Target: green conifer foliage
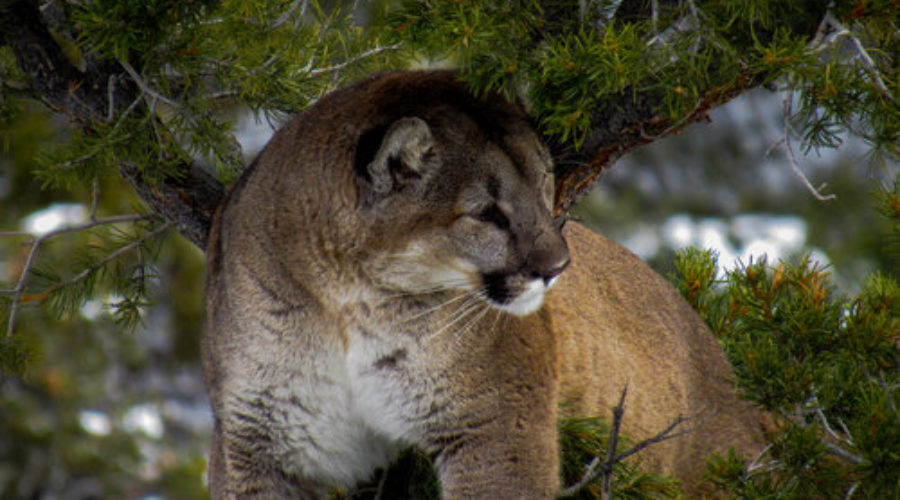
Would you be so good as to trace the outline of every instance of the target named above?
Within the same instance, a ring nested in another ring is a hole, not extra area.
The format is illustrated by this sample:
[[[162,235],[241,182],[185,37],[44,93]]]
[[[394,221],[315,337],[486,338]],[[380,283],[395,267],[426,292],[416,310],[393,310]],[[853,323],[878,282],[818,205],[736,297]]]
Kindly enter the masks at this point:
[[[79,431],[78,412],[89,403],[87,375],[109,371],[102,361],[112,359],[134,370],[148,361],[123,334],[117,349],[107,349],[112,333],[140,324],[151,303],[170,297],[181,338],[196,353],[202,260],[198,252],[173,236],[173,227],[200,248],[224,184],[234,181],[248,162],[234,135],[234,118],[248,109],[275,126],[328,91],[378,71],[433,65],[454,66],[477,93],[494,90],[524,98],[557,159],[558,211],[566,211],[604,168],[630,149],[678,131],[740,93],[760,85],[785,91],[785,142],[794,141],[807,151],[841,145],[843,133],[864,138],[870,158],[889,165],[900,160],[898,3],[894,0],[441,0],[361,2],[302,0],[96,0],[68,1],[0,0],[0,144],[16,161],[1,180],[13,186],[0,211],[2,229],[15,228],[23,216],[54,201],[79,202],[91,213],[85,222],[41,236],[13,231],[0,235],[6,281],[0,287],[0,378],[13,395],[0,402],[0,432],[18,437],[11,445],[0,438],[0,496],[27,495],[24,470],[43,478],[63,469],[72,481],[93,471],[110,497],[125,496],[136,485],[177,498],[202,497],[202,459],[187,452],[152,481],[140,478],[138,442],[115,431],[99,440]],[[897,498],[900,487],[900,425],[897,412],[899,295],[897,267],[872,275],[856,297],[842,297],[831,289],[827,270],[808,262],[771,264],[757,259],[719,280],[713,255],[689,250],[678,259],[679,288],[716,332],[734,362],[739,391],[773,413],[776,426],[768,450],[758,458],[718,457],[710,462],[710,481],[739,498]],[[585,462],[605,455],[606,426],[598,419],[562,422],[566,483],[576,480]],[[672,483],[621,463],[614,469],[612,490],[629,499],[677,495]],[[886,247],[900,248],[900,179],[872,194],[894,229]],[[428,461],[413,452],[401,461],[420,478],[415,494],[430,497],[436,492]],[[89,299],[111,297],[112,317],[87,322],[81,312]],[[156,276],[181,265],[176,284],[161,293]],[[63,126],[32,110],[40,102],[72,122]],[[78,345],[87,345],[90,356],[66,357]],[[596,483],[579,494],[597,496]]]
[[[124,171],[132,172],[152,194],[163,182],[185,180],[188,167],[195,162],[208,165],[220,182],[235,181],[246,163],[230,125],[237,111],[248,109],[275,123],[301,109],[325,92],[375,70],[390,67],[393,47],[383,46],[375,35],[355,23],[347,6],[320,6],[316,1],[190,2],[98,1],[48,6],[46,11],[53,42],[67,48],[66,57],[80,72],[111,71],[102,88],[95,90],[106,102],[81,114],[70,110],[82,126],[66,129],[66,140],[37,153],[32,171],[44,188],[79,190],[111,182]],[[145,251],[170,224],[135,206],[126,207],[140,223],[128,227],[103,216],[111,212],[118,218],[122,206],[113,207],[102,199],[90,209],[100,222],[84,224],[92,232],[75,238],[92,243],[77,246],[64,262],[52,262],[47,252],[37,252],[30,275],[18,293],[0,295],[4,313],[14,310],[10,302],[39,302],[61,316],[75,314],[85,301],[101,290],[114,289],[120,299],[113,304],[117,317],[130,326],[138,322],[141,307],[153,301],[142,281],[152,275],[153,252]],[[40,97],[25,73],[10,46],[0,47],[0,75],[3,79],[0,108],[10,131],[19,124],[16,119],[22,96]],[[12,329],[2,340],[2,369],[21,373],[25,358]],[[29,7],[28,2],[6,2],[0,9],[5,14]],[[41,248],[58,239],[54,233],[36,245]],[[12,139],[4,125],[3,140]],[[16,313],[1,315],[7,320]]]
[[[871,276],[858,296],[844,297],[831,290],[829,272],[805,258],[794,264],[782,262],[772,266],[762,258],[727,273],[718,280],[715,254],[689,249],[676,258],[677,286],[719,337],[735,369],[737,387],[744,396],[772,413],[774,426],[767,449],[752,461],[732,455],[710,458],[708,474],[715,485],[739,498],[845,498],[855,494],[860,498],[896,498],[900,493],[900,416],[896,402],[900,397],[900,286],[894,276],[878,273]],[[885,200],[897,199],[897,188],[882,195]],[[894,225],[900,220],[892,213]]]
[[[387,16],[390,35],[423,56],[449,60],[463,68],[465,78],[477,89],[499,89],[511,94],[524,88],[546,132],[582,143],[593,126],[592,119],[608,101],[623,95],[650,102],[666,125],[678,124],[697,109],[724,97],[731,89],[778,80],[780,85],[803,92],[803,104],[797,115],[798,126],[809,147],[837,145],[839,132],[849,129],[871,141],[876,151],[896,156],[898,131],[897,81],[895,24],[885,18],[896,18],[896,6],[890,2],[833,2],[824,24],[825,2],[735,1],[713,2],[662,2],[646,17],[624,21],[615,14],[620,2],[528,1],[507,2],[433,0],[408,2]],[[842,43],[822,43],[829,29],[842,30],[842,37],[870,44],[862,61],[847,55],[853,49]]]

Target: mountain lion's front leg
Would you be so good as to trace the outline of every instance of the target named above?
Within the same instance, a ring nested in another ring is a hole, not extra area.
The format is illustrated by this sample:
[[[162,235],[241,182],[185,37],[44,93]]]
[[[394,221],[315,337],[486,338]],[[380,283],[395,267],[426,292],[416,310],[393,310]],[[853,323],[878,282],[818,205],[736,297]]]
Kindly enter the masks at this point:
[[[480,356],[473,356],[459,368],[467,378],[458,382],[467,386],[468,394],[458,394],[456,398],[465,408],[459,419],[450,423],[432,438],[438,449],[436,463],[445,500],[464,499],[555,499],[559,490],[559,479],[555,350],[552,339],[540,325],[542,321],[534,315],[530,318],[512,318],[514,328],[491,340],[492,345]]]
[[[518,416],[512,419],[486,423],[483,427],[467,432],[465,436],[450,440],[438,455],[436,463],[442,486],[443,498],[447,500],[464,499],[550,499],[555,497],[559,489],[558,466],[558,448],[555,422],[544,422],[549,418],[532,414]]]
[[[285,499],[312,500],[319,497],[313,485],[290,477],[284,473],[275,464],[260,457],[259,453],[248,450],[240,440],[228,439],[227,434],[217,422],[214,434],[209,466],[210,498],[216,500],[278,500]],[[257,444],[263,444],[266,440],[260,440]]]

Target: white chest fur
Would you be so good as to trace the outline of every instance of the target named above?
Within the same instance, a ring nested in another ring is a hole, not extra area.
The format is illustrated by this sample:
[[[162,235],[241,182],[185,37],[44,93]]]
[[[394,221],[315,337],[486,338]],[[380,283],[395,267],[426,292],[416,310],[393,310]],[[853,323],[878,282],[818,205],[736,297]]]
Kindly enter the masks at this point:
[[[410,402],[411,392],[416,392],[410,377],[409,362],[420,353],[418,347],[412,340],[389,342],[383,340],[391,336],[380,333],[375,335],[360,329],[351,332],[346,360],[350,389],[355,407],[360,416],[370,427],[391,440],[406,443],[416,442],[419,437],[409,423],[412,416],[419,412]]]
[[[419,441],[421,437],[413,422],[427,412],[428,398],[421,398],[424,387],[410,375],[409,364],[420,353],[415,340],[357,326],[350,326],[346,328],[347,348],[340,354],[334,353],[326,363],[321,359],[314,363],[316,374],[305,381],[286,381],[288,390],[304,401],[305,410],[284,413],[284,422],[275,429],[278,455],[288,471],[337,485],[350,485],[369,478],[375,468],[387,466],[403,448]]]

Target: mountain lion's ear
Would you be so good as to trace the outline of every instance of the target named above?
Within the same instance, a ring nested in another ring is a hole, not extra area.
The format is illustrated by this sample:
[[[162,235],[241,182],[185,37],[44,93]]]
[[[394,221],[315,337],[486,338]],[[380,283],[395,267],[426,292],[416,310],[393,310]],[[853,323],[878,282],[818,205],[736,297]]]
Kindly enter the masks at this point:
[[[376,152],[372,153],[379,134],[375,131],[362,137],[357,147],[357,173],[361,175],[365,202],[369,205],[425,177],[430,166],[434,141],[430,128],[424,120],[416,117],[405,117],[394,122],[384,131]],[[369,156],[370,161],[366,162],[365,156]]]

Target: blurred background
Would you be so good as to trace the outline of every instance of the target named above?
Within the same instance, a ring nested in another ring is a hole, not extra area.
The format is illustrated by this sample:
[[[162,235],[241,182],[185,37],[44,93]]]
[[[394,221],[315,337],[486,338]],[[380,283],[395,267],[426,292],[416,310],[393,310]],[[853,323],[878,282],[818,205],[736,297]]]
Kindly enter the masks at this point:
[[[152,303],[140,304],[141,320],[129,326],[118,323],[109,306],[122,298],[102,294],[84,304],[77,315],[56,318],[33,297],[21,308],[16,330],[30,358],[22,378],[4,376],[0,382],[0,498],[205,498],[205,458],[212,422],[200,375],[198,352],[201,326],[204,265],[202,253],[171,230],[155,251],[148,253]],[[710,123],[694,124],[682,134],[654,142],[619,161],[581,203],[572,216],[625,245],[664,274],[669,272],[674,250],[690,245],[715,249],[725,269],[765,257],[771,262],[807,255],[829,266],[839,292],[858,291],[864,277],[876,268],[897,276],[898,264],[885,249],[888,227],[872,206],[870,192],[877,183],[889,183],[899,167],[865,157],[863,145],[849,141],[838,149],[806,154],[796,149],[798,161],[813,185],[837,198],[825,202],[816,200],[790,168],[783,145],[772,148],[783,135],[782,94],[757,89],[712,112]],[[0,131],[0,231],[20,231],[38,235],[89,219],[92,193],[81,186],[64,189],[44,186],[36,179],[34,157],[68,134],[66,120],[36,104],[27,106],[7,130]],[[97,236],[87,232],[55,238],[41,250],[37,271],[77,267],[72,259]],[[25,237],[0,236],[0,289],[15,287],[29,250]],[[99,188],[102,212],[109,214],[138,212],[139,202],[124,181],[109,177]],[[238,118],[237,135],[249,157],[259,150],[273,130],[266,122],[249,115]]]

